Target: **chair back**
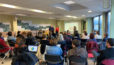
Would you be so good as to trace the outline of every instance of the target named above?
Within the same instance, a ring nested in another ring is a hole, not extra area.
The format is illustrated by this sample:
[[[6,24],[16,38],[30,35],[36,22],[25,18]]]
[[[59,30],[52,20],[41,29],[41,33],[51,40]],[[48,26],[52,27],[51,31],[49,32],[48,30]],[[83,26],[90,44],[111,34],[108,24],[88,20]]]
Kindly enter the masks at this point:
[[[103,60],[102,63],[102,64],[107,65],[114,65],[114,57],[111,57],[113,58]]]
[[[63,60],[61,56],[57,55],[52,55],[46,54],[45,57],[45,59],[47,63],[56,64],[61,63]]]
[[[69,62],[82,63],[86,63],[87,62],[87,58],[82,57],[73,55],[69,57]]]
[[[88,53],[92,53],[93,49],[95,51],[98,51],[98,44],[94,41],[88,41],[86,45],[86,48]]]
[[[11,40],[8,40],[9,45],[11,46],[15,46],[15,42]]]

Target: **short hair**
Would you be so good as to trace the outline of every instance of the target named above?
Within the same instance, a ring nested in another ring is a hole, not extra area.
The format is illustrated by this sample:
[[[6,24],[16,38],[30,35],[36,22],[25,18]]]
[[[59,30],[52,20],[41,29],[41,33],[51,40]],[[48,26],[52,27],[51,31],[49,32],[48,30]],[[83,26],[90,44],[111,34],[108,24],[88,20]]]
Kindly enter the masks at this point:
[[[90,33],[90,39],[94,39],[95,35],[94,37],[94,33]]]
[[[43,33],[42,38],[46,38],[46,34],[44,34]]]
[[[21,32],[22,31],[18,31],[17,34],[20,34]]]
[[[32,32],[28,32],[27,35],[27,37],[32,37]]]
[[[86,35],[88,35],[86,31],[84,31],[84,35],[88,36]]]
[[[26,40],[24,36],[22,35],[20,35],[16,38],[21,38],[21,43],[19,45],[27,43],[26,42]]]
[[[80,40],[76,40],[76,39],[72,41],[73,42],[71,43],[77,47],[79,47],[81,43],[81,41]]]
[[[8,32],[8,36],[12,36],[12,32],[10,32],[12,31]]]
[[[51,38],[50,41],[50,45],[54,46],[57,45],[58,41],[56,38]]]
[[[0,37],[2,37],[2,33],[0,31]]]
[[[112,46],[114,46],[114,39],[112,38],[110,38],[106,41]]]
[[[99,31],[96,31],[97,34],[100,35]]]

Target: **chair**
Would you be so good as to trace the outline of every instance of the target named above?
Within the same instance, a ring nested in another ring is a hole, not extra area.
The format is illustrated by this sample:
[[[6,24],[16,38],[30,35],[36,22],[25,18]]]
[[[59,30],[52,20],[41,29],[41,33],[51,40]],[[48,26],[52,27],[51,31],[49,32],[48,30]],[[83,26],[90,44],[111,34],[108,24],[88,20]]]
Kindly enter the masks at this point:
[[[97,60],[97,58],[100,54],[95,51],[92,51],[94,64],[95,65],[95,64]]]
[[[16,46],[15,45],[15,42],[11,40],[8,40],[9,45],[12,47]]]
[[[4,61],[7,56],[11,50],[10,48],[5,54],[4,52],[5,56],[2,58],[1,63],[2,64],[4,64]]]
[[[101,63],[105,65],[114,65],[114,57],[111,57],[113,58],[103,60]]]
[[[52,64],[58,64],[62,62],[63,60],[61,56],[57,55],[50,55],[46,54],[45,57],[46,62]]]
[[[81,47],[85,47],[86,45],[87,39],[81,39]]]
[[[69,65],[74,65],[78,63],[81,63],[86,65],[87,61],[87,58],[80,57],[78,56],[73,55],[69,57]],[[72,64],[72,62],[73,62],[73,63]]]

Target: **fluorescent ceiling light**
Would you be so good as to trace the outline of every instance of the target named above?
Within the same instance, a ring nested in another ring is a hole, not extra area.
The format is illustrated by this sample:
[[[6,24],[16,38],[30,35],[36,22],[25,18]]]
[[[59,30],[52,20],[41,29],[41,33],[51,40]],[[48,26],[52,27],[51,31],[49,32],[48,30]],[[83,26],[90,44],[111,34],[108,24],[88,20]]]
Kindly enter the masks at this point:
[[[27,16],[24,14],[15,14],[18,16]]]
[[[69,1],[63,2],[68,5],[75,4],[75,2],[70,0],[71,1]]]
[[[10,8],[17,8],[17,6],[6,4],[1,4],[0,2],[0,6]]]
[[[59,9],[65,10],[65,8],[59,7],[55,7]]]
[[[81,15],[84,17],[85,17],[85,15]]]
[[[23,10],[35,12],[39,13],[52,14],[52,12],[48,12],[41,10],[36,9],[26,8],[18,6],[8,4],[0,3],[0,6],[3,7],[11,8]]]
[[[91,13],[93,11],[89,10],[88,13]]]
[[[30,11],[41,13],[47,13],[45,11],[34,9],[33,9]]]
[[[78,18],[75,16],[67,15],[64,17],[73,18]]]

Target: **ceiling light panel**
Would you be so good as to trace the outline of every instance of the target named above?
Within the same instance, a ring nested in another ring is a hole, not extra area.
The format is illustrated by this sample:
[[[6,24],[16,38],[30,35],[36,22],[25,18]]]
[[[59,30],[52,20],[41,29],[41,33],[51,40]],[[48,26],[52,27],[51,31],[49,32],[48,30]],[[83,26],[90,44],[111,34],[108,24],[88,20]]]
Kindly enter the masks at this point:
[[[70,0],[65,2],[64,3],[64,4],[71,5],[71,4],[75,4],[75,2]]]
[[[39,13],[52,14],[52,12],[49,12],[41,10],[36,9],[26,8],[18,6],[8,4],[0,3],[1,8],[2,7],[5,7],[10,8],[23,10],[35,12]]]

